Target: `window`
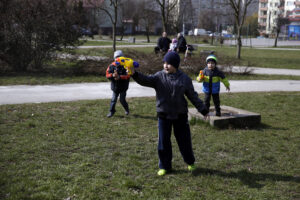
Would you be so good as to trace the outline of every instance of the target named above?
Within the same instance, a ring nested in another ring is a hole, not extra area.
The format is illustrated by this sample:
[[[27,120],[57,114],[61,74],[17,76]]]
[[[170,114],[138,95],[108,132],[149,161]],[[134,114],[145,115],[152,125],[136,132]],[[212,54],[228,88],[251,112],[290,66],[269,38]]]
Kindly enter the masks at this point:
[[[261,3],[261,8],[263,8],[267,7],[267,4],[265,3]]]

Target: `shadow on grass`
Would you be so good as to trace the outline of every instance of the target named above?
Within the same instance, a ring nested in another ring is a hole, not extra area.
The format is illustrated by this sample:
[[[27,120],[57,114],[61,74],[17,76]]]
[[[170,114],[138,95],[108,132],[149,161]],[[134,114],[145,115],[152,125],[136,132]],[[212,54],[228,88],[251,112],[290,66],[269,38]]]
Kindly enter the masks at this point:
[[[278,181],[293,182],[300,183],[300,177],[290,176],[277,174],[265,173],[252,173],[246,170],[241,170],[237,172],[225,172],[217,170],[202,168],[197,168],[193,173],[194,176],[206,175],[206,174],[219,176],[221,177],[230,178],[234,178],[238,179],[244,184],[251,188],[260,188],[264,187],[264,185],[260,183],[257,182],[261,181],[267,181],[265,180],[274,181]]]
[[[257,127],[253,129],[261,130],[265,129],[274,130],[288,130],[288,128],[274,127],[271,126],[267,124],[262,123]]]
[[[144,119],[148,119],[157,121],[157,117],[155,116],[147,116],[136,114],[129,114],[129,116],[117,114],[116,114],[113,116],[121,119],[129,117],[138,118]]]
[[[255,130],[259,131],[266,130],[280,130],[284,131],[288,130],[288,128],[276,127],[271,126],[267,124],[262,123],[256,126],[248,127],[242,127],[244,126],[239,127],[238,125],[232,126],[234,125],[228,125],[230,126],[223,128],[225,127],[219,127],[211,126],[207,123],[205,122],[201,122],[205,125],[214,129],[219,130],[229,129],[236,130]],[[197,123],[199,123],[198,121]]]

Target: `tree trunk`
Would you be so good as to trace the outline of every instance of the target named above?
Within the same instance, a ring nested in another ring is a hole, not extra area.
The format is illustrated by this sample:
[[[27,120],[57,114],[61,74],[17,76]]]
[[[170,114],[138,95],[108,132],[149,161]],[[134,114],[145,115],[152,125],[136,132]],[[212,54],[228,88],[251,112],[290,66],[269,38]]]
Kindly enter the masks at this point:
[[[242,45],[241,36],[241,27],[238,27],[237,40],[237,47],[236,58],[239,59],[240,59],[241,55],[241,49]]]
[[[113,40],[113,50],[116,51],[116,23],[113,23],[113,28],[112,32]]]
[[[275,42],[274,43],[274,47],[277,47],[278,35],[279,37],[280,30],[276,32]]]
[[[163,30],[163,32],[167,32],[167,25],[166,21],[165,16],[162,16]]]
[[[122,22],[121,33],[120,41],[123,41],[124,33],[124,29],[125,29],[123,24]]]
[[[118,17],[118,13],[117,0],[114,4],[114,16],[113,31],[113,50],[116,51],[116,33],[117,23]]]
[[[165,2],[163,2],[161,9],[162,20],[163,28],[163,32],[167,32],[167,22],[166,15],[165,6]]]
[[[146,27],[146,31],[147,43],[150,43],[149,31],[149,27]]]

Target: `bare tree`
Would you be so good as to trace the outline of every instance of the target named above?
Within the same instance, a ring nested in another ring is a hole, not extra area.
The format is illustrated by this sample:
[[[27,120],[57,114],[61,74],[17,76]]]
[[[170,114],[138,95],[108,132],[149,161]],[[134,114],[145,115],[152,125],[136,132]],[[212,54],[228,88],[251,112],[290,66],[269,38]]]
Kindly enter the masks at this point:
[[[214,14],[213,11],[205,11],[200,13],[199,18],[198,27],[201,28],[215,32],[213,31],[215,31],[216,23],[215,23],[213,18],[211,17],[206,17],[209,16],[215,16],[215,12]]]
[[[108,15],[111,20],[113,26],[112,29],[113,45],[113,49],[115,52],[116,48],[116,30],[118,18],[118,8],[121,1],[122,0],[106,0],[104,1],[109,1],[110,5],[109,7],[105,7],[105,6],[99,8],[102,10]],[[113,10],[113,14],[115,15],[112,15],[110,11],[108,10],[112,8]],[[103,3],[102,5],[104,5]]]
[[[88,0],[88,3],[94,6],[94,7],[98,7],[98,8],[106,13],[110,20],[112,24],[112,31],[113,45],[113,49],[115,52],[116,48],[116,33],[118,18],[118,10],[122,0]]]
[[[191,0],[186,0],[182,1],[178,1],[179,10],[178,11],[180,12],[172,12],[171,16],[173,21],[172,23],[173,25],[172,30],[176,30],[174,31],[179,32],[181,31],[179,30],[186,31],[182,29],[191,29],[193,24],[194,19],[193,17],[194,11]]]
[[[178,0],[155,0],[155,2],[159,5],[161,12],[161,16],[163,27],[163,31],[165,31],[167,32],[169,27],[171,12],[174,8],[175,9],[178,4]]]
[[[153,27],[157,19],[157,13],[154,9],[154,4],[152,0],[141,0],[138,7],[139,17],[141,22],[140,25],[142,25],[145,29],[147,40],[148,44],[150,41],[150,36],[149,38],[151,28]]]
[[[257,0],[226,0],[234,11],[235,22],[237,30],[237,49],[236,56],[239,60],[241,57],[241,52],[242,44],[241,37],[241,33],[245,18],[247,13],[247,9],[250,4]]]

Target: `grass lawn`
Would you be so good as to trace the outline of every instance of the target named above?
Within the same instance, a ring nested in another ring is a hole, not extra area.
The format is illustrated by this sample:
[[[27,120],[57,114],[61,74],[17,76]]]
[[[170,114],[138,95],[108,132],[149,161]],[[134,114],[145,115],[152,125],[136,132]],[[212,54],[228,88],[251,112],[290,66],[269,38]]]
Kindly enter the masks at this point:
[[[92,73],[88,74],[79,74],[81,73],[74,74],[74,70],[76,73],[76,62],[58,61],[55,61],[48,63],[47,70],[39,73],[6,73],[0,74],[0,85],[5,85],[26,84],[33,85],[74,83],[87,82],[97,82],[106,81],[106,78]],[[239,65],[261,67],[296,69],[300,69],[300,56],[299,58],[300,51],[264,50],[260,49],[242,48],[242,58]],[[231,80],[281,80],[285,79],[294,80],[300,80],[300,76],[258,75],[238,75],[230,75],[227,77]],[[199,55],[202,50],[213,50],[223,56],[219,56],[219,63],[222,64],[222,59],[235,60],[234,56],[236,48],[230,47],[199,47],[193,56]],[[90,49],[76,49],[74,54],[80,54],[84,55],[112,57],[113,53],[112,49],[108,48],[92,48]],[[144,47],[142,48],[135,48],[136,51],[140,51],[149,54],[153,54],[153,47]],[[122,48],[125,53],[133,50],[130,48]],[[197,74],[189,74],[194,80]],[[70,71],[66,73],[59,73],[62,71]],[[82,65],[83,68],[86,68],[86,65]],[[140,66],[143,67],[152,67],[150,66]],[[181,55],[182,59],[183,61],[183,55]],[[110,63],[106,63],[105,66]]]
[[[102,76],[95,75],[73,76],[63,76],[65,75],[59,76],[55,75],[43,74],[38,74],[24,73],[26,74],[11,75],[5,76],[1,76],[0,83],[0,85],[4,86],[5,85],[38,85],[59,84],[79,83],[83,83],[103,82],[107,81],[106,77]]]
[[[236,52],[236,47],[216,47],[208,46],[206,47],[198,47],[198,50],[194,54],[195,56],[203,50],[211,50],[216,52],[216,53],[238,62],[243,66],[250,66],[268,68],[273,68],[296,69],[300,69],[300,51],[296,50],[295,51],[275,50],[269,49],[271,50],[264,49],[246,48],[242,48],[241,56],[241,60],[239,61],[235,58]],[[110,52],[109,56],[112,55],[112,50],[96,49],[88,50],[90,49],[79,49],[75,52],[79,54],[92,55],[102,55],[103,52]],[[135,48],[135,50],[140,51],[147,53],[153,53],[153,47],[144,47],[142,48]],[[222,64],[222,57],[219,57],[219,63]],[[119,48],[126,52],[126,48]],[[107,53],[103,54],[107,56]]]
[[[279,50],[273,50],[249,48],[242,48],[241,55],[240,65],[249,66],[268,68],[272,68],[295,69],[300,69],[300,51],[298,50],[293,51]],[[236,47],[226,47],[202,47],[198,48],[198,51],[205,50],[213,50],[222,55],[227,56],[235,60],[236,51]],[[222,62],[222,58],[219,58],[220,63]]]
[[[85,42],[84,41],[83,46],[107,46],[111,45],[112,47],[113,42],[111,41],[93,41],[89,40]],[[124,40],[122,41],[118,41],[117,40],[116,45],[140,45],[151,44],[149,43],[130,43],[126,41],[128,40]]]
[[[108,111],[109,100],[101,100],[55,103],[15,105],[1,105],[0,124],[0,199],[65,199],[69,197],[73,199],[205,199],[251,199],[256,200],[265,199],[288,200],[300,198],[300,159],[299,155],[300,145],[299,126],[300,108],[300,92],[286,93],[256,93],[222,94],[220,99],[223,104],[260,113],[262,117],[262,125],[254,129],[229,129],[221,130],[213,128],[204,123],[196,122],[191,123],[193,147],[198,169],[192,174],[188,172],[172,135],[174,172],[163,177],[158,177],[156,173],[158,169],[157,146],[157,123],[154,98],[132,98],[128,100],[132,112],[128,117],[124,117],[124,112],[119,103],[116,108],[117,112],[114,117],[109,119],[105,117]]]
[[[74,75],[70,76],[66,75],[55,75],[39,73],[35,74],[29,73],[21,73],[23,74],[0,76],[0,86],[11,85],[39,85],[58,84],[81,83],[87,83],[104,82],[108,81],[105,76],[95,75]],[[300,76],[291,76],[269,75],[245,75],[229,74],[225,76],[230,80],[300,80]],[[198,74],[194,74],[189,76],[195,81]]]
[[[127,41],[129,37],[135,37],[136,39],[137,40],[141,40],[138,42],[143,42],[143,43],[147,41],[147,39],[146,35],[133,35],[127,36],[129,35],[124,35],[123,37],[123,41]],[[96,35],[95,34],[94,39],[99,40],[113,40],[108,36],[104,36],[100,37]],[[157,35],[150,35],[150,42],[156,43],[158,39],[161,36]],[[120,40],[121,36],[118,35],[116,38],[118,40]]]

